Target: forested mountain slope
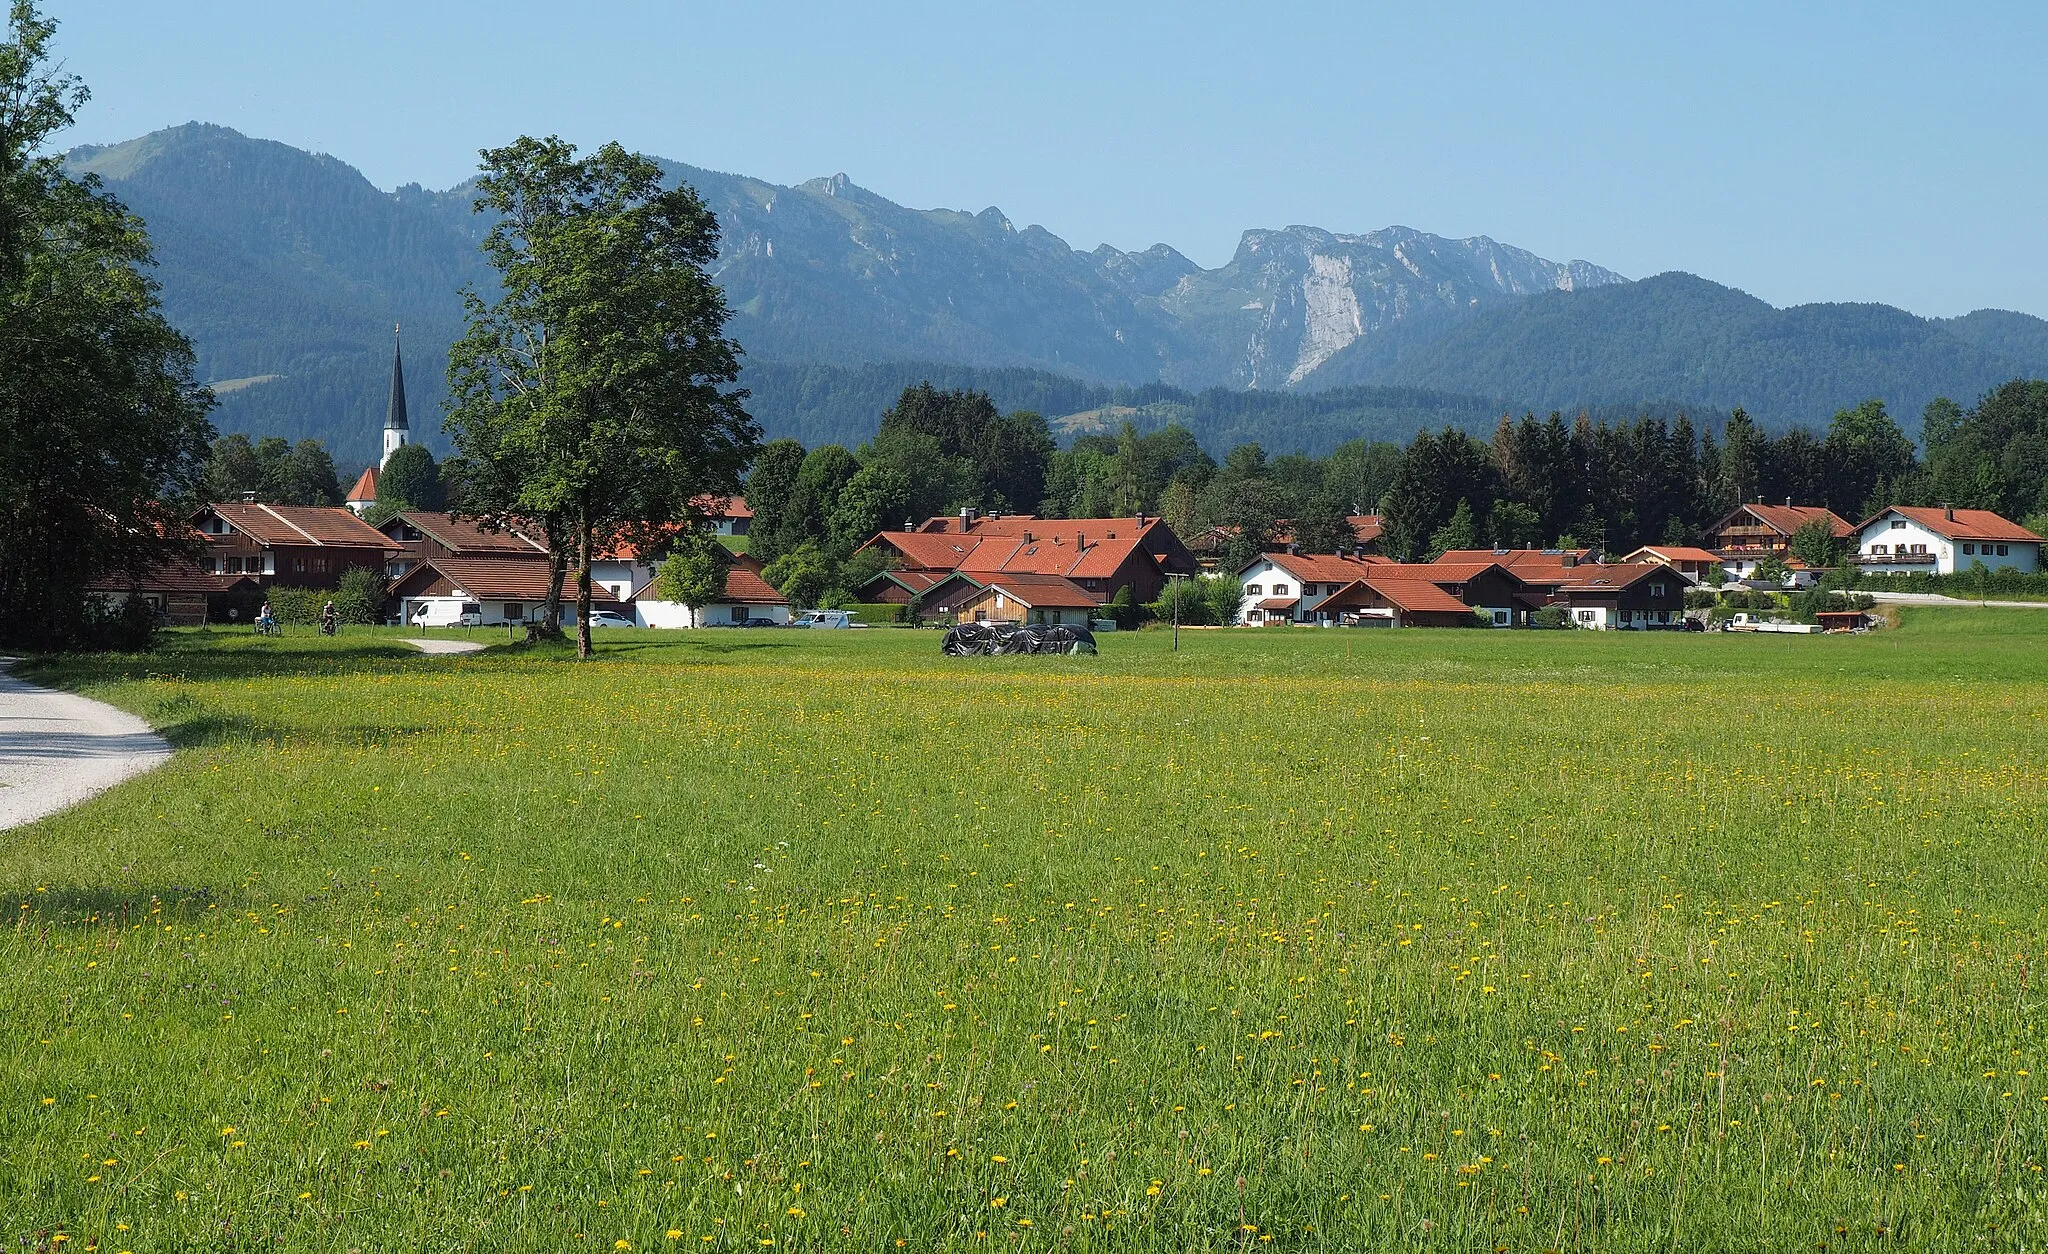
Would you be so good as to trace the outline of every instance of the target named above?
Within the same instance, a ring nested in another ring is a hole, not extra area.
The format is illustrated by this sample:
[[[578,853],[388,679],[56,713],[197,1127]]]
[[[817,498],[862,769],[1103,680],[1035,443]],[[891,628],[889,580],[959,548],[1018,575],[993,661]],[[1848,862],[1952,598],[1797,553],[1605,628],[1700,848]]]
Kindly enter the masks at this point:
[[[1079,252],[1040,226],[1018,228],[1000,212],[906,209],[837,175],[792,187],[672,164],[720,217],[724,244],[715,269],[734,313],[729,329],[746,350],[755,413],[769,433],[857,442],[909,374],[963,387],[984,376],[999,402],[1059,414],[1131,408],[1217,426],[1203,439],[1256,439],[1275,449],[1327,446],[1348,433],[1402,438],[1420,423],[1481,427],[1501,410],[1628,406],[1654,401],[1719,413],[1740,403],[1771,428],[1823,422],[1835,409],[1880,396],[1910,425],[1935,394],[1966,401],[2012,375],[2048,373],[2048,321],[1998,310],[1935,322],[1882,306],[1815,305],[1783,310],[1707,281],[1674,274],[1634,283],[1586,261],[1553,262],[1483,237],[1453,240],[1402,227],[1349,236],[1306,226],[1247,231],[1229,263],[1206,271],[1169,246]],[[482,229],[466,189],[380,191],[344,162],[197,122],[112,146],[75,149],[71,169],[98,175],[147,222],[156,245],[166,313],[197,343],[203,377],[219,385],[222,430],[326,439],[345,468],[375,455],[394,323],[403,323],[416,428],[435,440],[447,346],[460,331],[460,289],[493,282],[475,248]],[[1177,388],[1128,407],[1115,389]],[[1245,399],[1205,398],[1216,388],[1251,389]]]

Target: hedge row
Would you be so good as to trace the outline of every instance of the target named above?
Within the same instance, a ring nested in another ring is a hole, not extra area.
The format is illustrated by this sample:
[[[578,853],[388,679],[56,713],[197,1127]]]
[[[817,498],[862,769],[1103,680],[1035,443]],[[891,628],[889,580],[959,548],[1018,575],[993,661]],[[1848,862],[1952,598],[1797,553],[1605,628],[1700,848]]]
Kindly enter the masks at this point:
[[[2024,573],[2008,569],[1998,569],[1941,574],[1927,573],[1862,574],[1853,583],[1856,588],[1867,591],[1935,593],[1964,597],[2012,595],[2048,595],[2048,573]]]

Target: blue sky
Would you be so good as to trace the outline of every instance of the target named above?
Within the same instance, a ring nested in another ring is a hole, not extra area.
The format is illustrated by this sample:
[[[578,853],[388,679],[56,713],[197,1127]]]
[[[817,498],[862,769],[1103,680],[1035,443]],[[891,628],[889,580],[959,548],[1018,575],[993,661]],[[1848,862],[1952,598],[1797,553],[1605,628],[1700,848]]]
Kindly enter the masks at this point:
[[[1485,234],[1554,259],[1586,258],[1634,277],[1682,268],[1775,302],[1881,301],[1933,316],[1997,306],[2048,316],[2048,99],[2041,96],[2038,59],[2048,42],[2048,3],[1412,4],[985,4],[452,0],[331,4],[244,0],[43,0],[61,26],[59,51],[95,92],[70,140],[105,143],[194,119],[340,156],[385,188],[411,181],[442,188],[468,176],[478,147],[551,131],[588,146],[609,139],[679,161],[788,183],[840,171],[880,194],[915,207],[1000,208],[1020,226],[1038,222],[1078,247],[1172,244],[1205,266],[1226,261],[1243,229],[1302,223],[1353,232],[1397,223],[1452,236]]]

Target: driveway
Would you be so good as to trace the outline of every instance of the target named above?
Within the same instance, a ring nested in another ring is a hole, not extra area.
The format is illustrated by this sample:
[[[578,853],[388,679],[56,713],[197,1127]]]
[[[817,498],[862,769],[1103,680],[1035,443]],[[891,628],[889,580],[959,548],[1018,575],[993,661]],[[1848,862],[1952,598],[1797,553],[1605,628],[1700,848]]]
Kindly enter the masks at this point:
[[[171,748],[139,718],[88,698],[36,687],[13,677],[4,670],[14,659],[0,660],[0,830],[20,826],[68,807],[170,760]]]

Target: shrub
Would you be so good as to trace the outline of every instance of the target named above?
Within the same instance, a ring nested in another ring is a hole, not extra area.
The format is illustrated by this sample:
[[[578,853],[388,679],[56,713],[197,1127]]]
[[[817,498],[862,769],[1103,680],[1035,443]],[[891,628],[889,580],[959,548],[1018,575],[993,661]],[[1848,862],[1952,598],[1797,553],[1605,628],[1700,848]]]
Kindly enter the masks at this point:
[[[1696,588],[1686,589],[1683,599],[1683,606],[1687,609],[1708,609],[1716,605],[1719,599],[1715,591],[1709,588]]]
[[[268,598],[274,618],[282,625],[316,626],[328,595],[321,590],[291,587],[273,587],[268,590]]]
[[[141,596],[131,596],[118,603],[92,597],[86,602],[77,645],[84,650],[127,653],[142,653],[152,650],[162,621],[153,607]]]
[[[847,607],[858,621],[873,626],[893,625],[904,621],[903,612],[907,607],[899,603],[856,603]]]
[[[332,596],[341,622],[360,625],[374,625],[381,621],[384,604],[388,594],[388,585],[383,573],[362,567],[351,567],[343,572],[337,589]],[[314,611],[316,620],[320,606],[316,605]]]
[[[1561,603],[1552,603],[1539,608],[1531,616],[1530,620],[1532,627],[1543,629],[1562,629],[1571,626],[1569,607]]]

